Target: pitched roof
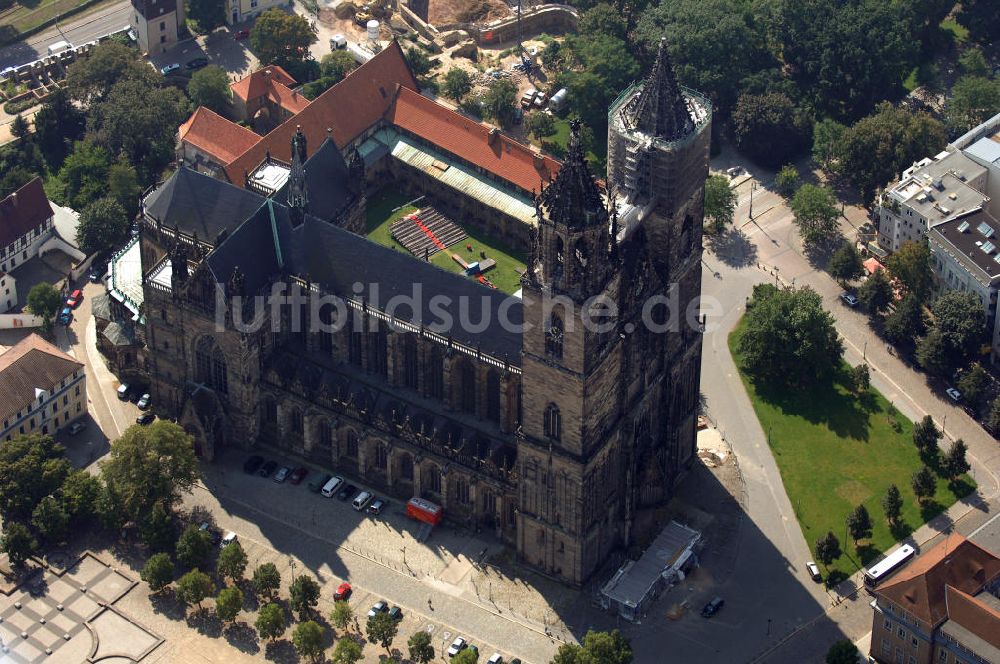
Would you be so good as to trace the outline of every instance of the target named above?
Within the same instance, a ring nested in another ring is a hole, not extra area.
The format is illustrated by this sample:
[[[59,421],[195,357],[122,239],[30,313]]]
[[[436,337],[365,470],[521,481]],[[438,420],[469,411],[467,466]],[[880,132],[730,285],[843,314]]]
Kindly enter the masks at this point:
[[[571,124],[571,133],[567,158],[553,181],[541,191],[538,200],[550,221],[572,227],[595,225],[607,226],[608,222],[607,210],[600,189],[584,155],[579,136],[580,124],[579,120],[574,120]]]
[[[1000,610],[968,594],[949,586],[946,590],[945,598],[948,618],[986,641],[995,647],[1000,649]]]
[[[667,140],[676,140],[690,133],[694,128],[694,123],[675,77],[672,64],[667,51],[665,38],[661,38],[655,63],[639,94],[632,99],[622,113],[622,117],[630,127]]]
[[[0,358],[0,417],[6,419],[33,403],[37,400],[36,389],[51,391],[53,387],[69,375],[82,368],[82,364],[36,334],[32,333],[2,354]]]
[[[390,106],[397,85],[417,90],[418,84],[408,67],[398,44],[394,41],[370,60],[353,71],[310,103],[306,108],[279,126],[226,166],[226,175],[230,182],[243,187],[246,174],[254,170],[265,158],[268,151],[283,155],[297,127],[301,127],[310,144],[320,145],[326,136],[327,127],[332,130],[332,136],[338,147],[342,149],[379,120]]]
[[[936,625],[946,617],[945,587],[950,586],[965,593],[974,595],[986,584],[1000,575],[1000,559],[971,541],[954,533],[941,543],[922,555],[894,577],[876,590],[876,594],[889,600],[929,625]]]
[[[274,83],[289,88],[296,85],[296,80],[281,67],[277,65],[270,65],[257,70],[230,85],[233,94],[239,97],[244,101],[266,95]]]
[[[208,108],[201,106],[178,128],[179,140],[190,144],[213,157],[220,164],[227,164],[255,144],[261,138],[256,133],[224,118]]]
[[[413,89],[400,88],[386,118],[398,127],[419,137],[469,163],[487,171],[527,192],[540,190],[545,182],[559,170],[561,164],[550,157],[538,155],[525,145],[495,129],[474,121],[421,95]]]
[[[308,157],[305,163],[305,177],[308,196],[308,210],[310,214],[326,221],[333,219],[352,199],[348,184],[348,166],[340,150],[333,141],[327,138],[313,154]],[[291,184],[290,177],[274,196],[276,200],[283,203],[288,200],[288,190]]]
[[[41,179],[36,177],[16,191],[0,201],[0,249],[10,244],[33,228],[37,228],[43,221],[53,216],[53,212],[43,188]]]
[[[263,197],[251,191],[240,188],[182,166],[164,183],[150,194],[144,201],[145,214],[168,227],[175,227],[190,235],[197,234],[200,240],[215,244],[218,237],[224,230],[231,230],[252,214],[264,201]]]

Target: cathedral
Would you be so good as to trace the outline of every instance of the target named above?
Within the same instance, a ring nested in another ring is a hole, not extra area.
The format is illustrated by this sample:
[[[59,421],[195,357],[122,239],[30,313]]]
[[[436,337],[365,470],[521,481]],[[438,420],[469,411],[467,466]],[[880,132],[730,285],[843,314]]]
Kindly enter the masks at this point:
[[[330,129],[320,141],[296,125],[283,149],[272,148],[231,182],[184,166],[144,197],[138,238],[145,364],[158,414],[173,417],[194,436],[200,455],[209,460],[223,449],[260,450],[297,457],[403,500],[419,495],[442,506],[447,521],[492,530],[515,551],[520,562],[572,585],[581,585],[616,551],[634,545],[651,509],[662,506],[694,457],[702,340],[697,301],[700,294],[704,181],[707,175],[711,109],[707,99],[678,85],[663,45],[650,75],[624,92],[609,110],[607,181],[600,181],[586,162],[575,122],[564,162],[529,155],[523,162],[541,176],[526,216],[509,206],[491,220],[489,206],[435,195],[434,181],[408,177],[389,162],[398,150],[382,154],[337,140]],[[504,294],[407,254],[374,244],[362,236],[368,195],[386,183],[428,198],[465,225],[505,223],[528,257],[518,296]],[[519,148],[498,130],[485,128],[484,145],[509,159]],[[387,104],[402,103],[399,89],[382,91]],[[649,306],[667,300],[680,314],[671,326],[666,306]],[[371,136],[387,131],[384,117],[365,130]]]

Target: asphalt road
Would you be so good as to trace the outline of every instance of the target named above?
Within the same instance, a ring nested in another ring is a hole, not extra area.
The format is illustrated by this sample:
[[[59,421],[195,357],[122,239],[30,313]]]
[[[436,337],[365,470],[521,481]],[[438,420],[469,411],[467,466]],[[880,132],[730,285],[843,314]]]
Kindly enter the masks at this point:
[[[64,24],[58,24],[51,29],[31,37],[27,40],[12,44],[0,50],[0,69],[12,66],[17,66],[37,60],[47,54],[47,47],[54,42],[64,40],[76,45],[85,43],[116,31],[129,24],[131,4],[128,0],[121,0],[92,13],[70,19]]]

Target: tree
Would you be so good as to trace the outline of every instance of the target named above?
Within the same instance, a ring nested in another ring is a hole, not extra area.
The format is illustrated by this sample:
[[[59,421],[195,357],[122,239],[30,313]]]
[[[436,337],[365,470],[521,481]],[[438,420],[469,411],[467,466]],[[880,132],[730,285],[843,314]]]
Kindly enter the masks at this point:
[[[577,31],[582,35],[598,37],[602,35],[608,35],[623,40],[627,38],[628,26],[625,19],[617,8],[609,4],[602,2],[583,12],[579,19]]]
[[[389,652],[393,640],[397,634],[398,626],[396,620],[391,617],[387,612],[380,612],[368,618],[366,626],[366,634],[369,641],[377,642]]]
[[[209,534],[194,524],[189,524],[177,540],[176,549],[176,557],[178,562],[182,567],[195,568],[207,562],[212,549],[212,544]]]
[[[829,118],[824,118],[814,124],[813,131],[812,158],[815,162],[828,172],[833,170],[840,148],[840,142],[847,128],[842,124]]]
[[[162,503],[157,503],[142,520],[140,526],[140,538],[147,547],[154,551],[169,551],[177,541],[177,533],[172,514]]]
[[[136,170],[125,160],[121,159],[111,166],[108,171],[108,195],[119,203],[125,211],[125,216],[128,221],[135,218],[139,210],[139,199],[141,191]]]
[[[919,300],[923,301],[929,293],[932,283],[929,248],[926,241],[919,242],[905,242],[887,261],[887,267],[891,275],[900,281],[908,293],[915,295]]]
[[[801,178],[797,168],[792,164],[786,164],[777,173],[775,179],[775,185],[781,195],[787,198],[793,195],[800,183]]]
[[[804,241],[810,244],[816,244],[828,240],[837,234],[838,228],[837,221],[840,215],[834,194],[827,188],[806,183],[802,185],[796,192],[790,203],[790,207],[794,215],[794,221],[798,226]]]
[[[991,72],[991,67],[983,54],[981,49],[973,46],[965,49],[959,56],[958,61],[962,73],[968,76],[974,76],[989,77]]]
[[[301,657],[306,657],[315,662],[321,661],[325,648],[325,630],[322,626],[315,622],[310,620],[297,625],[294,631],[292,640],[296,651]]]
[[[828,650],[825,660],[826,664],[854,664],[858,663],[859,653],[857,646],[849,639],[842,639],[835,642]]]
[[[851,369],[851,382],[856,393],[864,393],[870,388],[870,372],[867,364],[862,363],[856,366]]]
[[[84,470],[76,470],[67,475],[59,490],[59,495],[64,508],[69,516],[71,524],[78,526],[87,524],[95,514],[97,501],[101,490],[101,485],[99,479]]]
[[[106,150],[91,141],[80,141],[75,143],[72,151],[66,158],[59,173],[59,179],[65,186],[65,197],[68,204],[76,210],[83,210],[88,204],[104,195],[107,189],[108,176],[111,165],[111,158]]]
[[[51,283],[41,282],[32,287],[28,294],[27,301],[27,308],[33,314],[42,318],[44,328],[50,329],[53,318],[63,305],[62,295]]]
[[[220,553],[217,564],[217,568],[220,575],[230,578],[234,583],[243,578],[248,562],[248,558],[242,546],[238,540],[234,540],[225,546]]]
[[[531,134],[537,139],[541,139],[556,133],[556,128],[555,121],[550,114],[542,112],[534,112],[528,118],[527,123],[527,127]]]
[[[846,287],[847,283],[858,279],[865,273],[861,257],[853,243],[844,241],[839,248],[833,253],[827,267],[829,273],[842,287]]]
[[[914,472],[911,482],[911,487],[921,505],[933,496],[936,490],[936,482],[932,471],[926,466],[922,466],[919,470]]]
[[[218,0],[188,0],[187,7],[187,16],[196,23],[200,32],[210,32],[215,28],[223,25],[226,20],[225,12],[226,10],[225,3]]]
[[[258,566],[254,571],[252,577],[252,581],[255,591],[259,594],[271,599],[280,587],[280,575],[276,567],[273,563],[265,563]]]
[[[60,503],[55,497],[50,495],[42,498],[34,510],[32,516],[32,524],[44,543],[50,545],[63,542],[66,535],[69,523],[69,517]]]
[[[214,594],[215,589],[214,584],[208,575],[195,568],[185,574],[177,581],[176,588],[176,597],[188,606],[197,605],[201,610],[201,602],[206,598]]]
[[[101,464],[102,474],[107,484],[112,487],[122,502],[124,511],[129,518],[136,519],[150,510],[155,503],[162,502],[168,507],[179,501],[182,492],[189,492],[199,478],[200,474],[192,437],[178,425],[166,420],[158,420],[149,426],[132,425],[119,439],[112,442],[109,455]]]
[[[783,93],[776,92],[759,95],[745,93],[739,97],[732,118],[737,147],[755,161],[766,166],[775,168],[790,161],[809,145],[811,129],[806,115],[798,109],[793,101]]]
[[[35,115],[34,121],[35,139],[51,171],[58,171],[71,145],[83,137],[86,115],[71,102],[69,94],[65,88],[56,88],[47,98]]]
[[[19,189],[36,177],[35,173],[20,164],[11,163],[9,169],[5,163],[0,162],[0,173],[4,173],[0,178],[0,197],[5,198]]]
[[[951,370],[950,348],[940,330],[935,327],[918,339],[915,349],[915,356],[918,364],[928,373],[941,377],[948,376]]]
[[[449,664],[477,664],[478,660],[478,655],[470,649],[467,648],[460,651],[449,659]]]
[[[36,541],[27,527],[19,522],[9,520],[4,522],[3,535],[0,539],[0,550],[7,554],[10,564],[15,567],[21,567],[28,558],[36,551],[38,546]]]
[[[21,114],[17,114],[11,123],[10,128],[11,135],[17,138],[22,139],[29,135],[31,131],[31,128],[29,124]]]
[[[107,530],[113,532],[120,532],[128,520],[123,501],[117,490],[102,481],[96,504],[96,511],[101,524]]]
[[[344,50],[337,50],[323,56],[320,61],[320,72],[323,77],[334,78],[335,82],[343,79],[350,72],[357,68],[358,64],[350,54]]]
[[[353,611],[347,601],[341,600],[334,602],[334,607],[329,616],[331,622],[338,630],[345,630],[351,622],[353,615]]]
[[[282,67],[294,63],[301,63],[309,53],[309,47],[318,40],[307,19],[299,15],[286,13],[276,7],[263,12],[257,19],[250,35],[251,46],[261,63],[275,63]]]
[[[273,603],[268,603],[259,610],[258,616],[255,622],[255,627],[261,638],[269,639],[273,641],[283,634],[287,627],[287,617],[283,609],[280,605]]]
[[[18,435],[0,446],[0,513],[4,520],[27,522],[31,517],[36,507],[43,498],[56,492],[70,473],[70,466],[62,446],[54,442],[51,436],[39,434]]]
[[[873,526],[870,516],[864,505],[859,505],[847,516],[847,527],[856,547],[858,541],[862,539],[867,539],[871,537]]]
[[[87,205],[81,213],[77,230],[77,241],[81,249],[88,254],[103,252],[108,252],[122,244],[129,236],[130,223],[125,210],[117,200],[108,197],[98,199]]]
[[[926,330],[926,325],[922,307],[915,295],[908,294],[897,304],[894,310],[885,318],[883,332],[887,340],[896,346],[907,347],[913,347],[915,339],[923,335]]]
[[[807,385],[831,378],[839,368],[843,352],[843,346],[834,326],[832,316],[823,309],[821,297],[809,287],[793,290],[780,290],[769,284],[756,285],[745,316],[744,328],[738,342],[738,349],[746,369],[763,381],[788,385]]]
[[[627,639],[617,629],[610,632],[588,630],[584,637],[583,644],[583,649],[589,656],[589,661],[598,662],[605,664],[630,664],[633,660],[633,652]]]
[[[830,531],[823,537],[817,540],[815,548],[817,559],[826,567],[841,555],[841,551],[839,541],[834,534]]]
[[[94,47],[86,58],[78,58],[67,69],[67,89],[71,97],[87,106],[92,106],[105,100],[110,94],[112,89],[121,81],[132,79],[154,84],[161,75],[142,60],[138,51],[125,45],[109,40]]]
[[[967,75],[958,79],[952,88],[952,95],[947,112],[948,124],[954,134],[962,134],[1000,112],[1000,80],[992,80],[983,76],[975,76]]]
[[[244,599],[242,591],[237,587],[233,586],[224,588],[220,592],[216,601],[216,613],[220,620],[227,622],[233,622],[242,609]]]
[[[153,555],[146,561],[140,574],[140,578],[149,585],[150,589],[153,593],[158,593],[172,583],[174,572],[174,566],[168,554],[164,553],[158,553]]]
[[[360,645],[352,639],[342,638],[337,643],[332,654],[332,664],[355,664],[362,659],[363,653]]]
[[[881,505],[886,517],[888,523],[891,527],[895,527],[901,516],[903,504],[900,492],[898,488],[895,484],[891,484],[882,499]]]
[[[961,10],[958,15],[958,21],[969,30],[970,37],[977,42],[983,43],[995,41],[1000,34],[1000,7],[991,0],[966,0],[961,3]]]
[[[922,452],[929,450],[936,449],[939,441],[942,437],[942,433],[936,426],[931,415],[926,415],[918,422],[913,425],[912,433],[914,445]]]
[[[187,92],[194,107],[204,106],[219,114],[224,114],[229,106],[231,99],[230,81],[227,73],[218,66],[210,65],[195,72],[188,83]]]
[[[405,59],[415,77],[419,80],[423,79],[437,66],[437,62],[432,60],[428,54],[422,47],[414,46],[410,46],[404,53]]]
[[[498,123],[502,127],[509,126],[513,118],[514,106],[517,99],[517,87],[511,80],[502,78],[491,82],[482,98],[484,114]]]
[[[877,270],[863,282],[858,292],[859,299],[871,315],[876,316],[881,315],[891,304],[893,297],[893,288],[883,270]]]
[[[301,620],[303,620],[310,615],[317,604],[320,594],[320,586],[312,576],[307,574],[304,574],[295,578],[292,583],[289,590],[290,596],[290,608],[298,612]]]
[[[976,293],[969,291],[948,291],[936,299],[932,307],[935,320],[934,329],[941,334],[947,348],[947,357],[950,367],[957,367],[963,365],[978,351],[986,336],[985,315],[982,301]]]
[[[967,447],[963,440],[957,439],[950,447],[944,458],[943,468],[945,472],[945,476],[952,482],[956,481],[962,474],[968,472],[970,467],[966,457]]]
[[[472,87],[471,77],[467,71],[458,67],[453,67],[445,74],[442,91],[446,96],[459,102],[471,91]]]
[[[871,200],[876,190],[899,177],[901,171],[929,154],[937,154],[947,144],[947,133],[943,124],[925,112],[915,112],[884,103],[879,105],[874,113],[860,120],[844,132],[837,144],[838,171],[858,190],[864,200]]]
[[[418,664],[429,664],[435,657],[435,650],[432,644],[432,638],[430,634],[424,630],[420,630],[412,635],[408,640],[409,659]]]
[[[737,196],[730,186],[728,177],[721,175],[709,175],[705,182],[704,205],[704,218],[709,221],[714,232],[721,233],[728,225],[732,224],[737,201]]]
[[[987,417],[986,423],[991,433],[996,434],[996,432],[1000,432],[1000,397],[998,397],[991,403],[990,411]]]
[[[964,374],[957,380],[957,387],[960,391],[965,399],[971,404],[978,404],[985,394],[990,382],[989,375],[978,362],[974,362]]]
[[[586,125],[603,131],[607,123],[607,110],[611,103],[639,74],[639,65],[624,41],[608,35],[586,37],[580,36],[568,38],[564,45],[571,67],[563,76],[564,86],[568,91],[569,104]],[[516,101],[516,88],[511,95],[511,105]]]

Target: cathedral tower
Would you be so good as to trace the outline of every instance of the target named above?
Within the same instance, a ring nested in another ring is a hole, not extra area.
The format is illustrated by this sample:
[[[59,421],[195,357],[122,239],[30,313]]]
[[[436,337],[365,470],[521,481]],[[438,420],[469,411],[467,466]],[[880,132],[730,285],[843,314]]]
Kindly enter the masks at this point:
[[[297,225],[302,223],[308,204],[308,196],[305,169],[305,164],[307,160],[307,147],[306,138],[302,131],[301,126],[297,126],[296,131],[291,140],[291,166],[289,175],[288,204],[293,224]]]

